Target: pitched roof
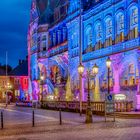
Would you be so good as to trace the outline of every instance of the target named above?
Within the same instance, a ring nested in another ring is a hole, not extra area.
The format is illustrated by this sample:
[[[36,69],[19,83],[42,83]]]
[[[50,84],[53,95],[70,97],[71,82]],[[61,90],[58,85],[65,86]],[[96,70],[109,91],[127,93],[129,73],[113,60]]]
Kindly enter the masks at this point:
[[[8,75],[11,76],[28,76],[28,61],[25,61],[23,62],[13,69]]]

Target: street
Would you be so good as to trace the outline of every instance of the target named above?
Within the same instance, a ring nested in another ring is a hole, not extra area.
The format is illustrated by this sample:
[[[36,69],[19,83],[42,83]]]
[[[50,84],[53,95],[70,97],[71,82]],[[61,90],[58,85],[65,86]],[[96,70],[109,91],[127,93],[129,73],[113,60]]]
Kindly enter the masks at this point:
[[[17,107],[14,105],[9,105],[5,110],[3,105],[0,105],[2,111],[3,109],[4,111],[4,129],[0,131],[0,140],[98,140],[132,140],[139,140],[140,138],[140,121],[137,119],[116,119],[116,122],[111,122],[112,118],[108,118],[108,122],[104,123],[104,117],[94,116],[93,117],[93,123],[91,124],[86,124],[84,123],[85,119],[85,115],[80,116],[78,113],[62,112],[62,125],[59,125],[59,112],[55,111],[36,109],[35,112],[35,127],[32,127],[32,108]]]

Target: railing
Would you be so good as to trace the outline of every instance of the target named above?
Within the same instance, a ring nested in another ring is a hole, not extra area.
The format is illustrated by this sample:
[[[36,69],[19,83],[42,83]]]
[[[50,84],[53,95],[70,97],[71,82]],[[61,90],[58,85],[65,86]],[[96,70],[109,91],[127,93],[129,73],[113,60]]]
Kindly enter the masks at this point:
[[[72,102],[60,101],[43,101],[42,106],[42,108],[53,109],[55,110],[56,108],[56,110],[59,109],[60,106],[62,110],[78,112],[79,110],[79,102],[74,102],[70,101]],[[133,108],[133,102],[131,101],[126,101],[122,102],[115,102],[115,111],[118,112],[130,112]],[[91,102],[91,106],[93,113],[97,114],[104,113],[105,109],[105,102]],[[87,107],[87,102],[82,102],[82,108],[83,112],[85,112]]]

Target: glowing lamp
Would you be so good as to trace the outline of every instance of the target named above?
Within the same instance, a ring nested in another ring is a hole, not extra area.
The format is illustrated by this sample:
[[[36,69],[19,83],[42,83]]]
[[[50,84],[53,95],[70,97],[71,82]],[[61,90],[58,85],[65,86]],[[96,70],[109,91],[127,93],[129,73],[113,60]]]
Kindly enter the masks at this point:
[[[93,74],[96,75],[98,74],[99,67],[95,64],[92,69]]]
[[[40,79],[43,81],[44,80],[44,76],[42,75],[41,77],[40,75]]]
[[[78,72],[81,76],[82,75],[84,71],[84,67],[80,62],[80,65],[78,67]]]
[[[106,65],[109,69],[111,65],[111,61],[109,57],[108,58],[106,61]]]

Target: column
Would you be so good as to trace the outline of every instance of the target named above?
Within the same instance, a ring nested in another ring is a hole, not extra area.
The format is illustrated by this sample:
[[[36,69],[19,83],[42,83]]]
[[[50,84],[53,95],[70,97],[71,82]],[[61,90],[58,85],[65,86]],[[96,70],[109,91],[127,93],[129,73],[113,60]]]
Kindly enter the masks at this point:
[[[63,43],[66,39],[66,36],[67,32],[66,34],[67,31],[65,26],[63,29]]]
[[[137,93],[136,98],[137,100],[136,109],[138,109],[139,111],[140,107],[140,51],[138,51],[138,56],[137,60],[138,66],[138,74],[139,76],[137,88]]]
[[[140,35],[140,0],[138,2],[138,27],[139,37]]]
[[[120,93],[120,85],[119,74],[119,70],[117,69],[118,70],[114,69],[113,71],[114,83],[113,89],[113,93],[116,94]]]
[[[57,45],[56,44],[56,33],[53,33],[53,46]]]
[[[57,33],[58,40],[58,44],[62,43],[61,42],[61,31],[59,29]]]

